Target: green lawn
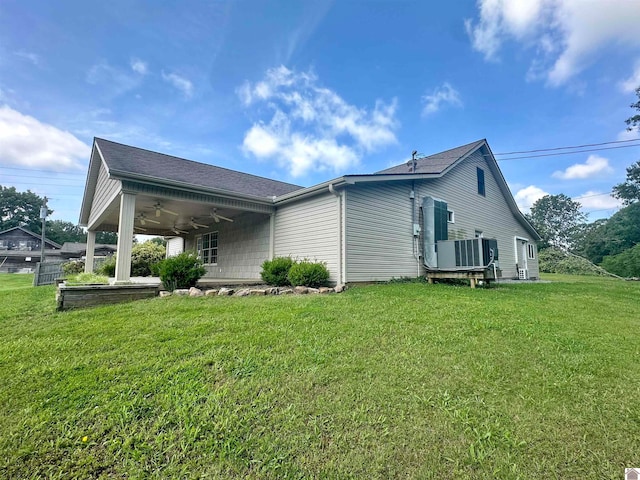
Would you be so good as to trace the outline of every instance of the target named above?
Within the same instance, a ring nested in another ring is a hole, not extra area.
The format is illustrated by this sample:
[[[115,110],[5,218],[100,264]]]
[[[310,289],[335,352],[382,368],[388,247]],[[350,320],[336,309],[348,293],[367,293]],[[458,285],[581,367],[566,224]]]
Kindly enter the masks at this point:
[[[419,284],[390,284],[353,288],[340,295],[321,296],[164,298],[63,313],[55,312],[54,287],[29,288],[32,276],[0,275],[0,478],[524,478],[622,478],[625,466],[640,466],[640,302],[640,283],[583,277],[553,276],[554,283],[509,285],[488,289]]]

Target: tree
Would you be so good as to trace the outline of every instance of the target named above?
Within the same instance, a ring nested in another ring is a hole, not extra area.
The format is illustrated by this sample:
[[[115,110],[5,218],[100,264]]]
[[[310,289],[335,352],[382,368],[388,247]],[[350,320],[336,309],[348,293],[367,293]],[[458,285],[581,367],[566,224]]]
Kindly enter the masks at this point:
[[[60,244],[67,242],[78,242],[82,243],[86,242],[86,234],[84,230],[71,222],[60,220],[47,221],[46,228],[47,228],[46,235],[48,239]]]
[[[117,233],[113,232],[103,232],[99,231],[101,232],[96,232],[96,243],[103,244],[113,244],[113,245],[117,244]]]
[[[629,125],[628,130],[631,131],[634,127],[638,127],[640,130],[640,114],[635,114],[627,119],[625,122]],[[640,85],[635,91],[638,98],[638,101],[630,105],[630,107],[640,112]]]
[[[607,220],[601,220],[593,223],[594,227],[588,230],[584,236],[577,243],[577,251],[594,263],[600,264],[605,256],[614,256],[632,247],[640,242],[640,202],[635,202],[619,211]]]
[[[614,186],[612,194],[615,198],[622,200],[624,205],[629,205],[634,202],[640,200],[640,160],[626,169],[627,172],[626,181]]]
[[[37,234],[41,234],[41,228],[40,209],[44,204],[44,199],[29,190],[25,192],[18,192],[15,187],[5,187],[0,184],[0,231],[20,226],[25,228]],[[48,215],[52,214],[53,210],[48,209]]]
[[[542,239],[538,246],[539,249],[553,247],[565,250],[570,250],[573,246],[575,235],[582,224],[586,222],[587,216],[580,211],[581,205],[562,193],[558,195],[547,195],[536,201],[531,208],[530,214],[526,216],[540,235]]]

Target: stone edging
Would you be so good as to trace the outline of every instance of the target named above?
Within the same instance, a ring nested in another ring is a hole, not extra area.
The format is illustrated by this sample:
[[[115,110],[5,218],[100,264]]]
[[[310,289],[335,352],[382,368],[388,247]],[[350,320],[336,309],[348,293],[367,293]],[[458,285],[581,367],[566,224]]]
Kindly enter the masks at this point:
[[[318,294],[341,293],[346,289],[346,285],[338,285],[332,288],[328,287],[313,288],[301,286],[291,287],[240,288],[237,289],[225,287],[218,289],[208,289],[204,290],[194,287],[187,289],[177,289],[172,292],[164,291],[159,292],[160,297],[166,297],[171,295],[196,297],[207,296],[238,296],[236,297],[251,296],[280,295],[295,294],[299,295],[304,294]]]

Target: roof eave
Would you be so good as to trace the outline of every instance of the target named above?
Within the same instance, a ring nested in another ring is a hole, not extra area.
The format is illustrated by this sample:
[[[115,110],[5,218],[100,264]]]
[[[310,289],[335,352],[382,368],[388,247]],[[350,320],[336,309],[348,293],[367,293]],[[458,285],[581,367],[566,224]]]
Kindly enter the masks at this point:
[[[230,190],[209,188],[188,183],[176,181],[145,175],[138,174],[112,169],[109,173],[111,178],[123,181],[130,181],[168,188],[174,188],[197,193],[212,194],[220,195],[229,198],[240,200],[245,200],[269,205],[273,204],[273,197],[266,197],[249,195],[236,192]]]

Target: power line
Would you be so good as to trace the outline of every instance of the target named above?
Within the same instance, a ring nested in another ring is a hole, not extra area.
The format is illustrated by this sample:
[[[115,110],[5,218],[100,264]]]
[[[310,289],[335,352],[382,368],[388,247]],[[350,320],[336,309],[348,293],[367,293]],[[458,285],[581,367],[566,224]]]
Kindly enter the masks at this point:
[[[616,149],[636,147],[640,147],[640,143],[632,145],[626,145],[610,147],[597,148],[593,149],[579,150],[568,152],[563,152],[544,154],[526,156],[514,157],[508,158],[496,159],[496,161],[502,161],[533,158],[555,156],[564,155],[568,155],[582,153],[587,153],[597,151],[609,150]]]
[[[509,155],[516,154],[533,153],[540,152],[561,150],[568,149],[573,149],[606,145],[623,143],[634,142],[639,142],[640,139],[630,139],[628,140],[624,140],[604,142],[598,143],[559,147],[519,151],[499,153],[495,153],[494,155]]]
[[[17,170],[34,172],[53,173],[62,175],[79,176],[85,177],[86,175],[87,174],[81,173],[69,173],[52,170],[38,169],[26,168],[14,167],[0,166],[0,169]]]

